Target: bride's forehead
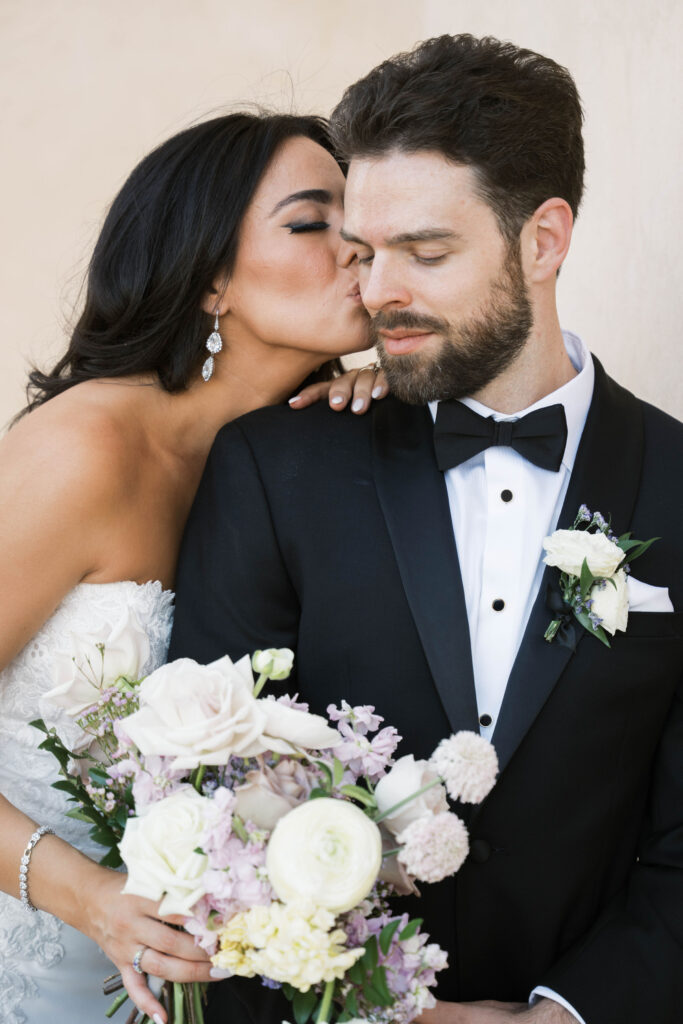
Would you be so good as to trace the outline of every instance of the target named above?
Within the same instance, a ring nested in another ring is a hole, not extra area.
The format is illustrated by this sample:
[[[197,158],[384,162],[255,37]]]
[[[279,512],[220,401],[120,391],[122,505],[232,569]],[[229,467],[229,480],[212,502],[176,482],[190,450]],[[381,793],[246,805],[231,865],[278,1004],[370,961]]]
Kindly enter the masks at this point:
[[[317,143],[307,137],[294,137],[282,143],[265,171],[254,195],[253,206],[270,210],[289,195],[301,192],[329,192],[332,201],[342,201],[344,187],[344,178],[341,170],[332,155]]]

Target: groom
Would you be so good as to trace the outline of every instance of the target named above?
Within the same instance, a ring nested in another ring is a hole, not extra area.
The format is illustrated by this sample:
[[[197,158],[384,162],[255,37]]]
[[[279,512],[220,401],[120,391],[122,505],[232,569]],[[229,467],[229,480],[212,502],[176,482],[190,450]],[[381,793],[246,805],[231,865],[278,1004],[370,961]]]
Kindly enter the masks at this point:
[[[386,62],[348,90],[332,118],[340,149],[350,162],[344,230],[348,260],[358,257],[361,289],[393,395],[365,417],[341,418],[320,405],[293,417],[286,408],[261,409],[219,433],[189,524],[178,574],[178,602],[171,654],[205,661],[269,646],[291,646],[297,653],[296,690],[319,712],[330,702],[371,703],[403,736],[402,750],[423,758],[452,730],[478,730],[496,746],[502,772],[490,797],[468,815],[472,852],[457,877],[424,888],[418,909],[431,936],[449,951],[450,967],[439,983],[437,1008],[421,1018],[430,1024],[501,1024],[514,1020],[553,1024],[675,1024],[683,1013],[683,718],[681,617],[683,558],[682,426],[611,381],[580,339],[559,329],[554,290],[581,198],[584,167],[579,97],[569,73],[544,57],[492,39],[442,36]],[[582,504],[611,518],[615,533],[658,539],[634,566],[627,628],[605,646],[575,621],[570,636],[547,643],[543,632],[558,612],[558,571],[542,565],[542,540],[557,527],[569,528]],[[230,1020],[280,1021],[272,993],[241,981],[221,986]]]

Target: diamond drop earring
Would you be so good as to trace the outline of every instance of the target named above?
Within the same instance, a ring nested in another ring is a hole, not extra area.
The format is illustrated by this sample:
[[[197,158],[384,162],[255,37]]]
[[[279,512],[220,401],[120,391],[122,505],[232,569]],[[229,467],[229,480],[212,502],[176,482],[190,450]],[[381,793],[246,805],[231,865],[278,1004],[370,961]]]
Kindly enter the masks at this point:
[[[207,382],[211,379],[214,371],[214,356],[222,350],[223,344],[222,338],[219,331],[219,323],[218,312],[216,311],[213,331],[206,341],[205,346],[210,354],[204,363],[201,371],[204,381]]]

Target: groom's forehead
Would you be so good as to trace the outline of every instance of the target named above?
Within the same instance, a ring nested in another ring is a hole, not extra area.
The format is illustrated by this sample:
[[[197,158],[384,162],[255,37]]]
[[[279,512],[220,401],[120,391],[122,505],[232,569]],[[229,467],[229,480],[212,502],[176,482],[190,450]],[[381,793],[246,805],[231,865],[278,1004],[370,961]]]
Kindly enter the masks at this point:
[[[487,207],[478,192],[475,172],[471,167],[454,163],[439,153],[432,151],[408,152],[392,151],[378,156],[353,157],[350,162],[345,193],[344,234],[363,238],[370,232],[388,236],[402,230],[408,222],[422,221],[426,224],[436,224],[445,220],[466,222]]]

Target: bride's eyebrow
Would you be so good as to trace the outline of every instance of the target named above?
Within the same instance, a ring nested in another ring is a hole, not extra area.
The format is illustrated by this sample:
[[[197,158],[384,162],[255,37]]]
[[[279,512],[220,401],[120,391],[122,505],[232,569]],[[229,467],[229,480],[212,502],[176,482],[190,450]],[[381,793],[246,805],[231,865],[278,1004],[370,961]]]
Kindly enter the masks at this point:
[[[330,205],[333,199],[331,192],[323,189],[306,189],[291,194],[279,201],[269,215],[271,217],[284,207],[303,200],[307,200]]]

